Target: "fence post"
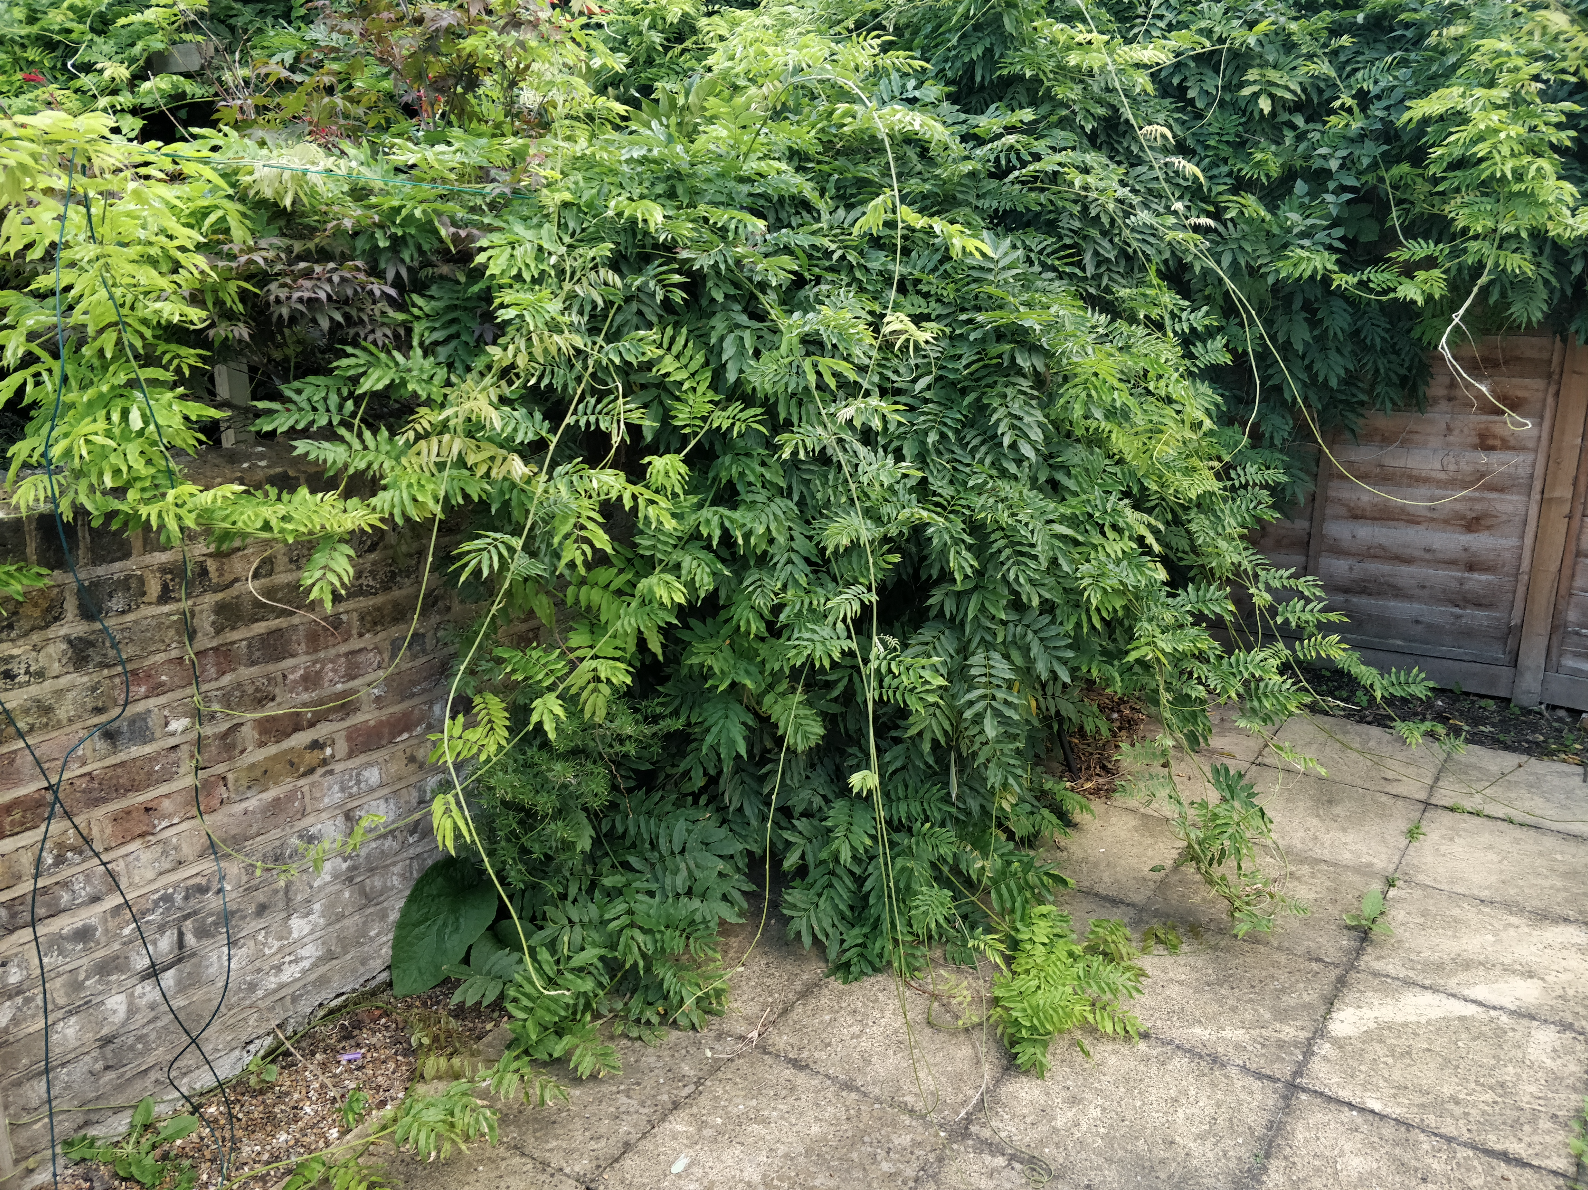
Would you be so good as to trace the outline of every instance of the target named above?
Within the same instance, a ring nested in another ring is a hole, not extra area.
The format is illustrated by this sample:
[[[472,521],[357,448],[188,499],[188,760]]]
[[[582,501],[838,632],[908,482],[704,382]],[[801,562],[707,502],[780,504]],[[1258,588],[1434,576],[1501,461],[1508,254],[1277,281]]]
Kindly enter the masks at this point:
[[[1564,567],[1576,480],[1582,450],[1585,418],[1588,414],[1588,353],[1574,336],[1567,348],[1540,506],[1512,697],[1514,705],[1529,707],[1539,705],[1555,613],[1558,587]]]

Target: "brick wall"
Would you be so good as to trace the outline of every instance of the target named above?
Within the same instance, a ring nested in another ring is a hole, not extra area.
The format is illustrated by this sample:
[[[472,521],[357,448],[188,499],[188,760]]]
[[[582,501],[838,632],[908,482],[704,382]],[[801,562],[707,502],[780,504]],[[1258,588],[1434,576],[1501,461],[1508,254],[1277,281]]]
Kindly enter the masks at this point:
[[[297,581],[306,550],[253,546],[222,555],[192,543],[191,613],[205,705],[245,714],[205,711],[198,792],[213,836],[240,855],[278,861],[299,856],[298,843],[344,836],[365,813],[395,821],[427,805],[437,774],[425,764],[426,734],[440,724],[448,659],[435,643],[437,626],[463,612],[434,576],[413,642],[397,660],[414,611],[427,534],[372,535],[358,543],[357,582],[321,624],[288,609],[305,607]],[[126,657],[131,701],[124,715],[72,755],[62,789],[64,806],[106,861],[142,924],[168,995],[193,1030],[213,1011],[228,961],[211,844],[195,813],[192,761],[198,743],[190,671],[181,646],[181,555],[149,535],[74,524],[67,531],[87,591],[72,584],[51,517],[0,517],[0,558],[34,561],[54,571],[52,582],[0,620],[0,695],[52,774],[73,744],[120,705],[123,675],[86,602],[96,602]],[[358,854],[285,882],[230,855],[224,863],[232,935],[230,992],[203,1045],[223,1075],[236,1071],[277,1022],[301,1019],[320,1004],[380,977],[388,962],[390,932],[409,885],[437,853],[425,819],[367,844]],[[165,1010],[127,908],[79,835],[57,814],[44,854],[36,908],[50,996],[52,1078],[57,1107],[130,1103],[147,1094],[170,1097],[162,1072],[186,1041]],[[43,1032],[38,964],[28,926],[33,867],[40,849],[49,792],[14,730],[0,721],[0,1103],[9,1120],[25,1120],[43,1111]],[[200,461],[209,478],[297,483],[280,448],[250,445],[213,452]],[[41,1156],[6,1188],[33,1185],[49,1176],[47,1124],[15,1123],[0,1138],[0,1176]],[[127,1112],[65,1114],[58,1119],[59,1135],[116,1127]],[[212,1081],[191,1051],[176,1067],[184,1086],[203,1087]]]

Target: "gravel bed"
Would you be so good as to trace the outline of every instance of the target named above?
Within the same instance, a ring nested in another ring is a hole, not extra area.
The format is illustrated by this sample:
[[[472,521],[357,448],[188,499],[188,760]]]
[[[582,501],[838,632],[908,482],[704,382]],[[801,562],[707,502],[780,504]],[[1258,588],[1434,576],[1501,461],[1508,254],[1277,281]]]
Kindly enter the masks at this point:
[[[202,1117],[222,1140],[234,1137],[227,1179],[268,1166],[299,1160],[334,1144],[350,1130],[341,1110],[350,1093],[360,1089],[368,1098],[368,1117],[400,1102],[416,1078],[417,1058],[410,1031],[420,1021],[444,1012],[455,1022],[458,1042],[474,1045],[504,1019],[499,1003],[488,1008],[447,1005],[457,981],[449,981],[431,992],[394,1002],[388,995],[368,995],[327,1015],[326,1020],[284,1046],[278,1036],[268,1062],[278,1069],[272,1082],[244,1074],[225,1089],[231,1116],[217,1091],[197,1097]],[[191,1163],[198,1188],[218,1187],[220,1170],[215,1136],[203,1126],[189,1136],[154,1152],[159,1160]],[[79,1162],[62,1168],[61,1190],[144,1190],[138,1182],[117,1177],[110,1166]],[[249,1183],[260,1190],[274,1190],[292,1171],[288,1164]],[[175,1187],[180,1180],[173,1173],[162,1186]]]

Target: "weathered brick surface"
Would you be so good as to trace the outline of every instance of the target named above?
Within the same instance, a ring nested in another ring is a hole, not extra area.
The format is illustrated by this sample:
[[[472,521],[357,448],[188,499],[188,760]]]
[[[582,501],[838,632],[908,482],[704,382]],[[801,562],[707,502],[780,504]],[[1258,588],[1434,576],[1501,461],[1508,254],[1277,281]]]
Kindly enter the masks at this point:
[[[28,926],[36,919],[51,1008],[51,1070],[58,1104],[119,1103],[168,1093],[161,1071],[185,1041],[165,1012],[160,986],[194,1026],[210,1013],[226,972],[228,916],[231,938],[231,991],[204,1044],[221,1074],[235,1073],[269,1030],[379,976],[388,963],[389,933],[409,885],[437,853],[423,820],[378,836],[358,852],[285,883],[251,863],[302,863],[302,847],[345,836],[365,813],[397,821],[426,805],[436,778],[424,736],[439,725],[449,659],[433,645],[440,620],[467,616],[435,576],[413,624],[425,536],[360,535],[354,587],[330,614],[306,606],[297,579],[313,543],[284,548],[255,545],[220,555],[190,536],[186,591],[192,639],[184,640],[182,551],[148,534],[68,522],[64,533],[85,588],[73,585],[54,520],[0,516],[0,560],[27,560],[55,571],[54,582],[12,605],[0,625],[0,691],[53,780],[65,765],[61,799],[104,862],[58,813],[39,857],[49,788],[14,730],[0,719],[0,1096],[11,1119],[28,1118],[43,1108],[43,1040],[38,961]],[[252,446],[213,452],[208,483],[236,477],[296,486],[303,464],[274,446],[261,454]],[[47,1147],[47,1126],[36,1122],[10,1128],[13,1151],[22,1162]],[[115,1114],[73,1114],[70,1131],[115,1127]],[[194,1088],[211,1080],[191,1054],[178,1068]],[[47,1161],[6,1188],[32,1187],[49,1172]],[[220,913],[215,856],[225,874],[229,915]],[[113,646],[92,616],[97,611],[116,637]],[[194,704],[193,664],[200,681],[200,707]],[[133,926],[135,912],[153,961]]]

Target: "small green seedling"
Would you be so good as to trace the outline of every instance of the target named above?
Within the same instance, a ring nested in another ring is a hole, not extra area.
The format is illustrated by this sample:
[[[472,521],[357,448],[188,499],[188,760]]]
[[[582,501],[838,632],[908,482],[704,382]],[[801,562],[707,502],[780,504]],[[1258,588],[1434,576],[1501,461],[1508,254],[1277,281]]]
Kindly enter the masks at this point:
[[[127,1134],[118,1140],[100,1140],[85,1134],[65,1141],[62,1147],[65,1157],[75,1161],[97,1161],[111,1165],[120,1178],[137,1180],[142,1186],[152,1188],[175,1176],[174,1190],[188,1190],[196,1184],[197,1174],[188,1162],[178,1163],[159,1160],[154,1155],[156,1149],[187,1136],[201,1126],[198,1117],[185,1115],[172,1118],[158,1128],[153,1127],[155,1100],[147,1096],[138,1105],[133,1114]]]
[[[1178,954],[1182,947],[1182,940],[1176,926],[1171,922],[1160,922],[1149,925],[1143,932],[1140,945],[1141,954],[1152,954],[1156,946],[1162,945],[1169,954]]]
[[[354,1088],[339,1106],[344,1128],[351,1129],[360,1124],[368,1113],[370,1104],[370,1096],[360,1086]]]
[[[261,1057],[256,1056],[249,1063],[245,1070],[250,1087],[257,1088],[262,1085],[273,1084],[279,1076],[279,1069],[276,1064],[264,1062]]]
[[[1370,937],[1387,938],[1393,936],[1393,931],[1386,919],[1388,911],[1383,891],[1375,888],[1367,891],[1362,897],[1360,913],[1346,912],[1343,916],[1347,924],[1353,927],[1364,929]]]
[[[1410,841],[1414,842],[1424,837],[1427,832],[1420,820],[1411,824],[1406,833],[1406,838]]]

